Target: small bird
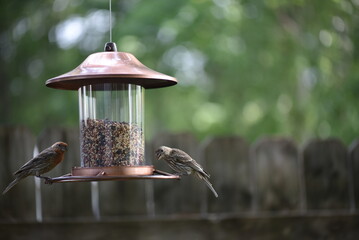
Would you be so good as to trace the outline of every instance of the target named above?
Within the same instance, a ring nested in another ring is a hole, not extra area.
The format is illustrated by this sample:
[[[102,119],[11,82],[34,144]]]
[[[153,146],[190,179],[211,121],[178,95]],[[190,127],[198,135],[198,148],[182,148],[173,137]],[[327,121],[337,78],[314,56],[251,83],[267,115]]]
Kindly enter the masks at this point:
[[[61,162],[64,158],[64,154],[67,150],[67,144],[63,142],[56,142],[50,147],[44,150],[35,157],[26,163],[18,170],[13,175],[17,178],[11,182],[3,192],[4,195],[21,180],[31,175],[41,178],[48,179],[42,176],[41,175],[51,170]]]
[[[219,196],[209,181],[210,175],[206,172],[203,169],[199,164],[186,153],[180,149],[172,148],[164,146],[160,146],[155,152],[157,159],[166,161],[171,168],[179,175],[186,175],[195,174],[199,179],[203,180],[217,198]]]

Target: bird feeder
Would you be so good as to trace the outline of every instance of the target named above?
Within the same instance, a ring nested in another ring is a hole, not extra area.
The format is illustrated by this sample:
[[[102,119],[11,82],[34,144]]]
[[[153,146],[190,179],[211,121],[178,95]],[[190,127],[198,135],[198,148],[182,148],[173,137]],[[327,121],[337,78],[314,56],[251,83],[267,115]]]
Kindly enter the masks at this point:
[[[70,90],[77,90],[79,98],[80,144],[81,166],[72,168],[72,173],[52,180],[56,182],[75,181],[90,181],[145,178],[179,178],[176,176],[157,171],[150,165],[146,165],[144,139],[144,89],[159,88],[175,85],[178,81],[174,78],[155,71],[145,66],[130,53],[118,52],[114,43],[110,42],[105,45],[105,51],[92,54],[86,58],[84,62],[72,71],[46,81],[46,86],[57,89]]]

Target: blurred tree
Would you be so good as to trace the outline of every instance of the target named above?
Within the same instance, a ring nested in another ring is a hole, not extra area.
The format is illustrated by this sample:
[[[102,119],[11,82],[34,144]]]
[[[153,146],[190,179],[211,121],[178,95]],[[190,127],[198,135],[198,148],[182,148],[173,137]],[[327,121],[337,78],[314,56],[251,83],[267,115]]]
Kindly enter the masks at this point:
[[[113,41],[117,43],[119,50],[133,53],[139,60],[149,67],[178,78],[179,84],[175,87],[146,91],[146,131],[149,138],[159,131],[192,131],[200,138],[210,135],[222,135],[237,134],[253,140],[262,135],[274,134],[291,136],[300,141],[313,137],[337,136],[349,143],[359,134],[359,109],[358,105],[359,85],[357,78],[359,71],[358,61],[359,23],[359,0],[338,0],[320,1],[298,0],[292,1],[272,0],[268,1],[252,0],[192,0],[174,1],[160,0],[150,1],[138,0],[134,1],[113,1]],[[109,39],[108,2],[96,0],[63,0],[45,1],[33,0],[29,1],[2,1],[0,11],[0,57],[1,61],[0,74],[1,124],[21,124],[29,126],[36,132],[49,125],[63,125],[78,126],[77,92],[48,89],[44,85],[45,80],[71,70],[82,62],[91,53],[100,51]]]

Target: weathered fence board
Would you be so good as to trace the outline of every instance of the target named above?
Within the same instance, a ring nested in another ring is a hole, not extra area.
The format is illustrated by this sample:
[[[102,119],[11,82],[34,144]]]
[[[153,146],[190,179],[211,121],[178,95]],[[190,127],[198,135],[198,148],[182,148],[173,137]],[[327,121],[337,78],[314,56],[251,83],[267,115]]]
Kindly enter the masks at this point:
[[[173,173],[166,163],[155,159],[154,152],[161,145],[179,148],[185,151],[198,161],[211,176],[211,182],[219,194],[219,198],[215,198],[206,185],[194,176],[182,176],[181,180],[149,180],[106,182],[98,182],[99,194],[92,192],[90,183],[58,183],[50,185],[41,184],[43,221],[66,219],[80,219],[95,220],[94,212],[104,219],[132,217],[148,217],[172,215],[205,214],[223,214],[227,213],[250,214],[256,215],[268,211],[285,212],[299,210],[300,203],[305,201],[308,210],[341,210],[356,213],[359,205],[359,151],[358,142],[352,144],[349,150],[338,139],[312,140],[300,151],[292,140],[285,138],[264,138],[251,146],[239,137],[217,137],[199,144],[192,134],[160,134],[146,144],[146,164],[153,164],[157,169]],[[27,161],[31,159],[36,141],[32,133],[25,127],[0,127],[0,183],[1,191],[14,179],[12,174]],[[29,177],[22,181],[4,196],[0,196],[0,221],[36,221],[35,194],[34,177]],[[57,141],[63,141],[70,144],[63,163],[45,175],[53,177],[69,173],[73,166],[80,166],[79,129],[54,128],[45,129],[37,139],[37,144],[40,151],[50,146]],[[98,205],[91,202],[99,199]],[[295,213],[305,215],[305,211]]]
[[[197,213],[200,211],[201,197],[200,193],[202,185],[194,176],[183,176],[180,181],[176,180],[172,180],[154,181],[154,190],[155,208],[156,214],[162,215],[165,214],[172,214],[176,213],[178,214]],[[174,148],[178,148],[188,153],[192,157],[198,161],[198,147],[199,145],[195,138],[190,134],[160,134],[155,137],[152,143],[152,146],[146,150],[149,151],[148,156],[153,156],[156,149],[162,145]],[[152,160],[153,164],[157,169],[174,173],[163,161]]]
[[[104,182],[99,182],[100,206],[101,217],[108,217],[139,216],[143,216],[147,214],[146,201],[146,196],[145,185],[144,180],[135,180],[131,181],[126,181]]]
[[[307,206],[308,209],[349,209],[349,185],[348,176],[349,172],[348,167],[348,150],[339,139],[327,139],[325,140],[311,140],[305,147],[303,153],[304,169]]]
[[[298,151],[294,142],[289,139],[281,138],[265,138],[258,141],[253,147],[251,151],[253,164],[255,183],[256,185],[254,195],[256,199],[254,208],[259,211],[264,210],[266,211],[271,210],[299,210],[299,199],[300,194],[299,189],[299,170]]]
[[[352,189],[350,189],[352,192],[353,197],[352,206],[351,205],[352,210],[359,207],[359,140],[357,140],[351,145],[350,149],[350,153],[351,173],[351,179],[352,183],[351,185]]]
[[[211,176],[210,180],[219,195],[218,199],[214,197],[211,191],[205,187],[206,189],[206,198],[208,206],[206,210],[210,213],[241,212],[247,212],[251,210],[251,206],[252,198],[251,194],[253,181],[251,180],[249,156],[249,146],[246,141],[238,137],[221,137],[211,139],[204,143],[202,147],[202,157],[205,170],[209,172]]]
[[[63,213],[64,217],[69,218],[89,218],[93,217],[92,209],[91,204],[91,187],[90,183],[58,183],[53,185],[56,187],[59,184],[63,185],[63,200],[64,206]],[[64,140],[68,145],[68,150],[66,153],[65,158],[60,168],[62,172],[52,176],[57,176],[69,173],[71,172],[72,167],[81,166],[80,155],[79,128],[72,129],[68,128],[64,132]]]
[[[0,156],[1,164],[1,193],[11,181],[15,179],[12,174],[33,157],[33,148],[35,144],[35,139],[32,133],[27,128],[21,127],[15,127],[5,128],[1,127],[1,143],[2,143]],[[6,219],[10,221],[16,221],[20,220],[31,221],[35,221],[35,209],[34,186],[34,181],[33,177],[28,177],[20,182],[7,193],[4,196],[0,195],[0,215],[2,219]]]

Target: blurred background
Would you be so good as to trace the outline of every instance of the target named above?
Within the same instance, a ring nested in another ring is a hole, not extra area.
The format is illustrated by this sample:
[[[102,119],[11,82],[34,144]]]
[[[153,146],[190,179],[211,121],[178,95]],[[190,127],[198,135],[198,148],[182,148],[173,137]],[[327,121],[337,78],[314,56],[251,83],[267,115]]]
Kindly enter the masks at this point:
[[[113,1],[112,25],[113,39],[119,50],[132,53],[148,67],[176,77],[179,83],[175,87],[146,91],[146,136],[150,139],[158,131],[193,132],[200,140],[210,135],[240,135],[251,141],[263,135],[281,135],[290,136],[301,142],[313,137],[337,136],[348,144],[359,134],[359,109],[357,103],[359,92],[358,72],[359,12],[359,0],[306,1],[302,0],[291,1],[271,0],[267,1],[203,0],[168,1],[164,0],[149,1],[133,0],[129,1]],[[109,40],[109,2],[100,0],[89,0],[19,1],[15,0],[1,2],[0,41],[1,62],[0,125],[22,125],[29,126],[36,135],[46,126],[78,126],[78,92],[53,90],[44,86],[46,80],[74,69],[91,53],[103,51],[104,44]]]
[[[52,239],[119,239],[297,239],[359,239],[359,207],[359,151],[359,103],[359,0],[291,0],[183,0],[179,1],[157,0],[112,0],[112,26],[109,20],[109,2],[102,0],[54,0],[8,1],[0,0],[0,189],[4,188],[14,178],[11,174],[33,155],[34,146],[41,150],[60,139],[69,143],[71,147],[63,164],[51,172],[50,176],[60,176],[79,164],[79,127],[78,93],[74,91],[56,90],[45,86],[46,80],[74,69],[90,54],[103,51],[104,46],[110,39],[110,31],[119,51],[132,53],[149,68],[178,78],[178,85],[169,88],[145,90],[145,112],[146,160],[160,169],[171,171],[164,165],[153,160],[153,151],[161,144],[183,149],[200,162],[211,175],[211,180],[219,195],[218,200],[200,183],[193,178],[183,178],[179,181],[140,181],[63,184],[45,185],[26,179],[5,196],[0,196],[0,236],[9,239],[37,239],[41,236]]]

